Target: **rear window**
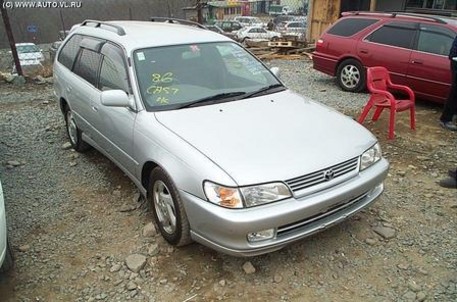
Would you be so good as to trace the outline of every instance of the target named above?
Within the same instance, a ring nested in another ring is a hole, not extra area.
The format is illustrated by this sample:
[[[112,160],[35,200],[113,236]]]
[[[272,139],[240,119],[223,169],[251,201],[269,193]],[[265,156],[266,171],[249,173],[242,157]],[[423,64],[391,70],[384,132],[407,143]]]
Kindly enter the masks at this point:
[[[329,29],[327,33],[339,36],[349,37],[361,31],[371,25],[379,21],[379,19],[365,18],[348,18],[346,19],[342,19]]]

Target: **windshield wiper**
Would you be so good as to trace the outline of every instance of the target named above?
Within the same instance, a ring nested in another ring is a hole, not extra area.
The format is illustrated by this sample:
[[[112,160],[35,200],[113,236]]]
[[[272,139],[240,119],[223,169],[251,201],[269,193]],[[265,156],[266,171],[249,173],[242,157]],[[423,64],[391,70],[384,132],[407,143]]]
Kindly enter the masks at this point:
[[[262,88],[250,93],[245,94],[243,97],[243,99],[249,98],[255,96],[263,94],[271,90],[275,90],[273,91],[276,92],[282,91],[286,89],[282,84],[276,83],[278,84],[273,84]],[[283,89],[278,89],[278,88],[282,88]]]
[[[243,92],[239,91],[241,92],[236,92],[222,93],[206,97],[193,101],[189,103],[186,103],[182,105],[177,107],[177,109],[180,109],[187,108],[199,105],[204,105],[205,103],[209,103],[209,104],[218,102],[227,101],[234,97],[235,97],[247,94],[245,93],[247,92]]]

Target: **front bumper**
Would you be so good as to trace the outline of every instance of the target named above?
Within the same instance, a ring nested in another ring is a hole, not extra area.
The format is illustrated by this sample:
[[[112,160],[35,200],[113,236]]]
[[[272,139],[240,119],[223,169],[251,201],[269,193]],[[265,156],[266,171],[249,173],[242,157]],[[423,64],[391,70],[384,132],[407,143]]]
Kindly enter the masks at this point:
[[[218,206],[182,191],[180,192],[184,204],[191,228],[191,235],[194,240],[202,244],[224,253],[235,256],[253,256],[267,253],[278,250],[291,243],[330,227],[346,219],[374,202],[384,189],[383,181],[387,175],[389,163],[383,159],[371,167],[361,172],[356,176],[342,183],[321,191],[297,199],[293,198],[261,206],[244,209],[227,209]],[[275,238],[257,242],[249,242],[246,234],[275,228],[277,232]]]

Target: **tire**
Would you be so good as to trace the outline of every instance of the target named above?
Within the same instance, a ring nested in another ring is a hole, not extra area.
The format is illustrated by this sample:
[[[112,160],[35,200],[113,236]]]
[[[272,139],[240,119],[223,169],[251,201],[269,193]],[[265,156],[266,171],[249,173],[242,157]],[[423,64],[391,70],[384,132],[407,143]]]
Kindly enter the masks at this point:
[[[77,126],[72,111],[67,107],[65,111],[65,116],[66,128],[67,134],[73,149],[77,151],[78,152],[82,152],[86,151],[90,149],[90,145],[83,141],[82,136],[82,132]]]
[[[11,270],[14,264],[12,250],[8,240],[7,243],[7,244],[5,257],[2,265],[0,269],[0,273],[4,274]]]
[[[366,79],[366,74],[365,70],[359,61],[352,59],[348,59],[340,63],[337,70],[337,78],[338,84],[342,90],[352,92],[358,92],[362,91],[365,87]]]
[[[164,238],[167,242],[175,246],[182,246],[190,244],[192,240],[190,236],[190,227],[182,201],[177,189],[170,177],[159,167],[152,169],[148,191],[148,199],[152,209],[156,225]]]

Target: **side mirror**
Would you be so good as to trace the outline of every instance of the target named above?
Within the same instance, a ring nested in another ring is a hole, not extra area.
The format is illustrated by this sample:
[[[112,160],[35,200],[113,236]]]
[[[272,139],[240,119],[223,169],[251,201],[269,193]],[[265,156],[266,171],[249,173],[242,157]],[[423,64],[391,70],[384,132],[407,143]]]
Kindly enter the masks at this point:
[[[101,102],[104,106],[113,107],[128,107],[132,108],[132,104],[126,92],[122,90],[106,90],[108,91],[103,91],[101,94]]]
[[[280,78],[281,74],[280,76],[280,68],[278,67],[271,67],[270,70],[277,78]]]

